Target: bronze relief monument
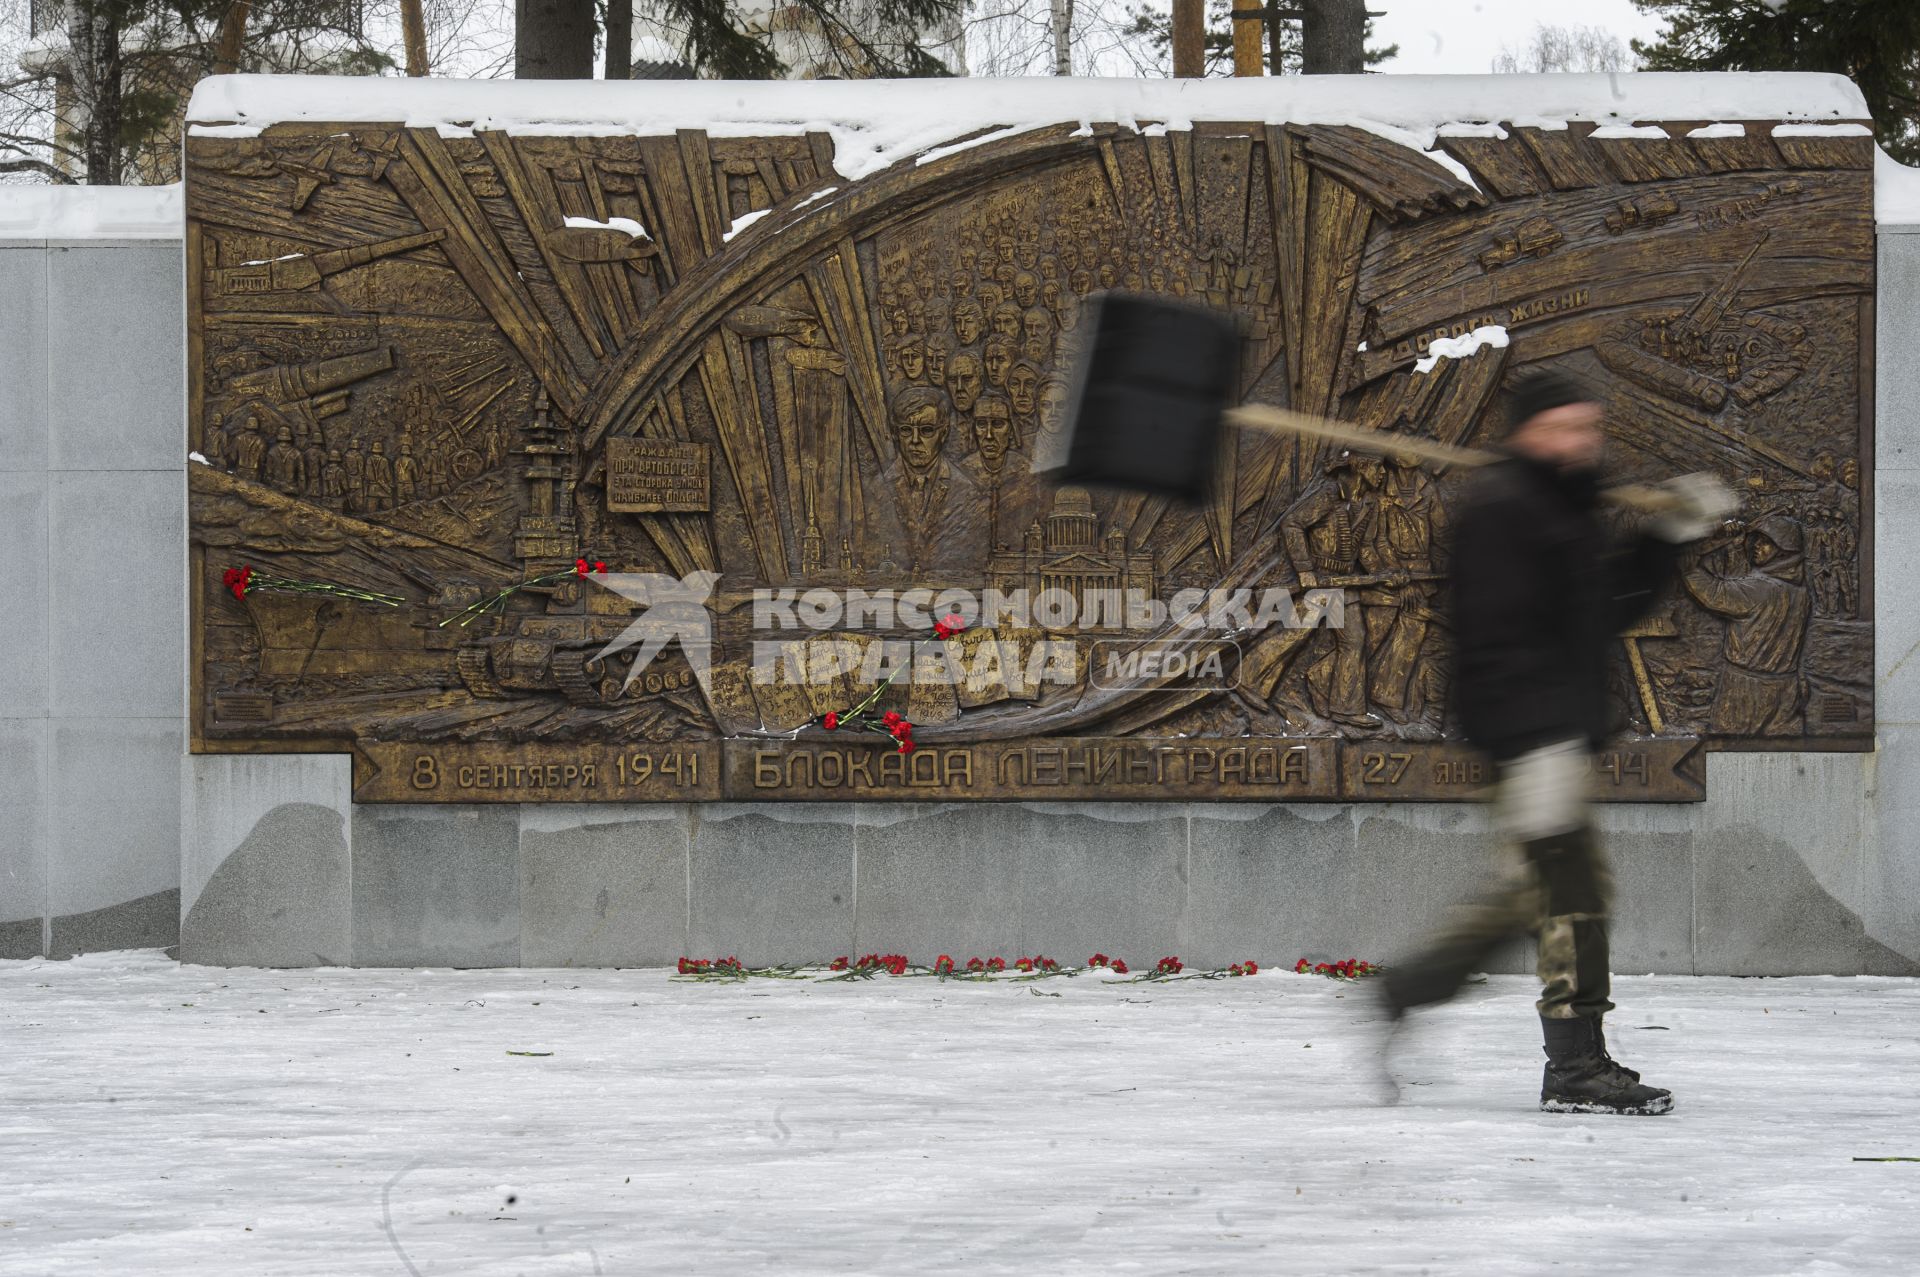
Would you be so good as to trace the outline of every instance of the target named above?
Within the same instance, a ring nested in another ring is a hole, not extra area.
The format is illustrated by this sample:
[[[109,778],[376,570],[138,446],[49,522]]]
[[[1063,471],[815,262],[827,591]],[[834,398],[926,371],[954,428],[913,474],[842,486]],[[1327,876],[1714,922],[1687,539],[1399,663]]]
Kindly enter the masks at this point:
[[[1609,797],[1697,799],[1706,749],[1865,749],[1872,741],[1871,468],[1872,142],[1847,120],[1464,121],[1421,145],[1388,129],[1204,115],[975,128],[866,172],[826,128],[501,126],[416,123],[405,83],[378,81],[389,114],[237,121],[199,104],[187,149],[190,411],[194,748],[203,751],[352,751],[360,801],[638,801],[731,798],[1441,799],[1472,796],[1487,780],[1447,719],[1446,510],[1459,477],[1389,450],[1377,458],[1264,435],[1238,438],[1202,507],[1037,482],[1029,465],[1060,431],[1083,303],[1105,289],[1177,297],[1233,312],[1243,324],[1243,397],[1427,439],[1481,445],[1497,434],[1500,390],[1523,365],[1556,364],[1607,388],[1613,468],[1628,479],[1710,469],[1744,494],[1740,518],[1688,562],[1683,590],[1619,642],[1619,747],[1601,760]],[[900,681],[884,695],[917,725],[915,752],[818,726],[874,689],[859,653],[890,640],[963,676]],[[1343,591],[1340,628],[1249,624],[1261,592]],[[934,640],[929,616],[988,593],[1070,600]],[[699,620],[703,650],[636,636],[677,608]],[[918,608],[874,615],[847,601],[891,591]],[[241,570],[323,589],[233,587]],[[769,651],[809,680],[764,677]]]

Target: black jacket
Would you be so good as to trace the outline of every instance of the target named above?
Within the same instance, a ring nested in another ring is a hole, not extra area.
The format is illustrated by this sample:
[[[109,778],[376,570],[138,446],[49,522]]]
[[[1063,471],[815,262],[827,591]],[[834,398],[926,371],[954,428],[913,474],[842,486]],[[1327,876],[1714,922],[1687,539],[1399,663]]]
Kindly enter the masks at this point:
[[[1598,490],[1592,476],[1568,475],[1532,459],[1510,456],[1474,474],[1455,523],[1451,579],[1455,641],[1454,698],[1461,726],[1469,740],[1501,761],[1557,740],[1582,737],[1595,748],[1610,734],[1608,688],[1610,663],[1620,651],[1615,636],[1647,614],[1674,575],[1675,547],[1647,535],[1612,545],[1598,515]]]

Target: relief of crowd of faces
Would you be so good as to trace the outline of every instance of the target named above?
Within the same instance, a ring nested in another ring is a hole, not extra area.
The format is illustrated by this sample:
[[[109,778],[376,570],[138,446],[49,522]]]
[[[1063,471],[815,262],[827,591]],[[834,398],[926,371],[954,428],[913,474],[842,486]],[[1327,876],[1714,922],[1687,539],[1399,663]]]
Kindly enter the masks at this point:
[[[1052,445],[1064,427],[1073,344],[1087,296],[1110,289],[1184,296],[1189,292],[1188,272],[1166,270],[1163,260],[1200,256],[1156,219],[1135,226],[1084,215],[1049,216],[1042,221],[1007,207],[973,214],[950,236],[932,235],[884,259],[878,301],[895,445],[903,444],[909,417],[938,417],[939,446],[930,457],[923,445],[897,451],[908,475],[919,477],[942,455],[992,483],[1004,472],[1024,475],[1034,452]],[[911,395],[912,412],[904,411],[906,392],[925,388],[938,396]]]

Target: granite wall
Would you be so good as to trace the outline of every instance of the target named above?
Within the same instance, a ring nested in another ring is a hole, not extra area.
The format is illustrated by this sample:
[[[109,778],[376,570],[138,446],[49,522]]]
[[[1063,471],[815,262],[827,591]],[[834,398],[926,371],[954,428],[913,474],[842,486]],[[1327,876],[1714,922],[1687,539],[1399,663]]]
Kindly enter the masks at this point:
[[[0,957],[172,945],[177,939],[180,902],[180,760],[184,748],[185,552],[182,248],[178,239],[9,239],[0,221],[0,577],[8,586],[9,658],[0,662]]]

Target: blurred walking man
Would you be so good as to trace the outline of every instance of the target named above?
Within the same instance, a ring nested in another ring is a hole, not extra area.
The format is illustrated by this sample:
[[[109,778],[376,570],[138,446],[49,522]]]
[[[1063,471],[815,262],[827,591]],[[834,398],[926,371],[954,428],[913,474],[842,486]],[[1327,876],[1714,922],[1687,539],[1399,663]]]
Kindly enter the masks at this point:
[[[1496,948],[1528,931],[1537,935],[1543,993],[1538,1002],[1547,1056],[1540,1106],[1548,1111],[1656,1114],[1670,1112],[1673,1097],[1610,1058],[1601,1026],[1611,1004],[1607,929],[1613,877],[1587,812],[1591,756],[1609,733],[1609,663],[1618,633],[1645,616],[1674,577],[1678,546],[1701,537],[1732,510],[1732,496],[1711,476],[1690,474],[1667,483],[1680,508],[1656,517],[1641,534],[1612,544],[1598,515],[1603,409],[1583,386],[1555,373],[1535,373],[1515,388],[1510,406],[1507,457],[1476,473],[1456,520],[1452,568],[1455,701],[1464,734],[1496,763],[1495,818],[1510,865],[1499,887],[1430,939],[1423,953],[1388,970],[1383,995],[1396,1022],[1407,1008],[1448,1000]]]

